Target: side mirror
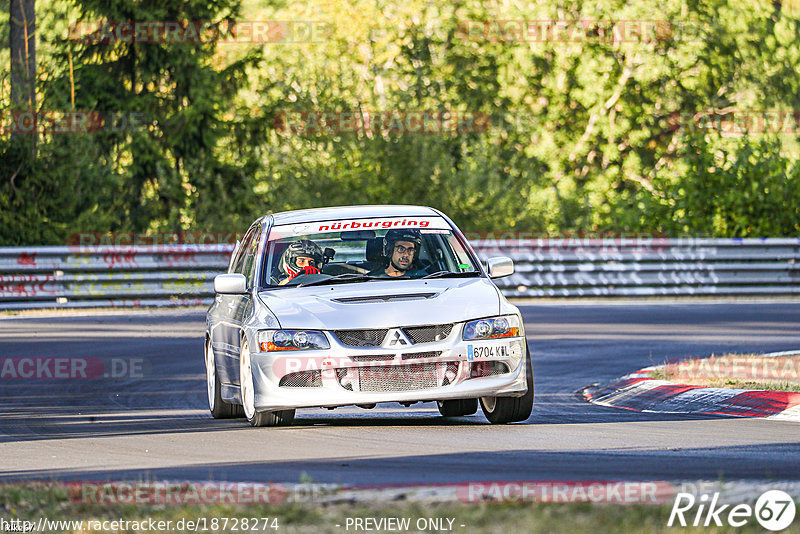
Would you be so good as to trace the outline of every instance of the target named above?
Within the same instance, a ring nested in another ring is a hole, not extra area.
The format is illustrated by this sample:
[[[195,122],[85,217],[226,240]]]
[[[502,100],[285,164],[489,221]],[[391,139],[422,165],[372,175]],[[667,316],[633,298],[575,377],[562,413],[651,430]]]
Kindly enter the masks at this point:
[[[243,294],[247,292],[247,280],[243,274],[233,273],[235,274],[223,274],[219,275],[214,278],[214,289],[216,293],[225,294]]]
[[[490,278],[501,278],[514,274],[514,267],[513,260],[507,257],[499,256],[501,257],[492,257],[487,260],[487,271]]]

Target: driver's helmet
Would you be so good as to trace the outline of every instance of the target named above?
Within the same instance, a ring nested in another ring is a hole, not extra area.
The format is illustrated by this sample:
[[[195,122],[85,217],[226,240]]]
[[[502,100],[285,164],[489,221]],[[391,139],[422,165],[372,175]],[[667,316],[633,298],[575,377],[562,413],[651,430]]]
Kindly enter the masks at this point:
[[[316,263],[315,267],[321,269],[323,265],[323,251],[317,244],[309,240],[299,240],[291,243],[282,255],[279,264],[279,269],[284,275],[295,276],[303,269],[297,265],[296,261],[298,257],[308,257],[313,259]]]
[[[388,258],[392,258],[391,257],[395,243],[399,241],[403,241],[410,242],[415,244],[415,251],[413,261],[417,260],[419,256],[422,243],[421,233],[415,229],[392,229],[387,232],[383,239],[383,255]]]

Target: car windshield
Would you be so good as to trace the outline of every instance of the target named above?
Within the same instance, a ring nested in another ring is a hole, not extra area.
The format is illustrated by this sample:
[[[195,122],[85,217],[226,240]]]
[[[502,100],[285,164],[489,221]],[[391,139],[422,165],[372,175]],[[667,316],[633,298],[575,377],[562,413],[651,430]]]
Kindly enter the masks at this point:
[[[395,218],[345,220],[276,226],[272,228],[265,247],[261,286],[265,288],[367,282],[377,279],[388,280],[481,276],[476,261],[463,245],[447,222],[439,217],[419,217],[412,219],[399,217]]]

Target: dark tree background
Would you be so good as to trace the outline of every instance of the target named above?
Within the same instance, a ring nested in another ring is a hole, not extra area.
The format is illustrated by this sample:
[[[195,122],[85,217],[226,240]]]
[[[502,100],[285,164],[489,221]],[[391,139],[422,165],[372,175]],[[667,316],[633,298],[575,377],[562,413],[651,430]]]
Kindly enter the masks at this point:
[[[257,214],[288,209],[352,203],[421,203],[441,208],[466,230],[511,230],[557,234],[565,232],[613,232],[716,236],[800,236],[800,174],[797,114],[783,126],[751,127],[749,133],[730,133],[727,121],[800,109],[800,21],[779,2],[729,4],[726,0],[564,2],[548,1],[503,7],[474,0],[455,1],[266,3],[249,0],[165,2],[153,0],[39,0],[36,5],[37,92],[24,100],[43,114],[61,111],[93,112],[104,118],[103,127],[93,132],[14,134],[8,119],[21,102],[8,74],[0,78],[0,244],[57,244],[78,231],[241,231]],[[271,36],[278,42],[130,42],[69,39],[69,25],[114,21],[254,21],[295,21]],[[366,112],[454,111],[480,113],[492,119],[486,129],[456,133],[416,133],[399,130],[348,132],[286,128],[286,112]],[[586,21],[582,38],[518,41],[491,22],[501,20]],[[602,21],[656,21],[643,38],[605,39]],[[16,34],[7,12],[0,20],[2,43],[10,43]],[[0,62],[11,65],[11,49],[2,48]],[[302,20],[315,22],[311,34],[300,32]],[[12,0],[12,6],[33,4],[32,0]]]

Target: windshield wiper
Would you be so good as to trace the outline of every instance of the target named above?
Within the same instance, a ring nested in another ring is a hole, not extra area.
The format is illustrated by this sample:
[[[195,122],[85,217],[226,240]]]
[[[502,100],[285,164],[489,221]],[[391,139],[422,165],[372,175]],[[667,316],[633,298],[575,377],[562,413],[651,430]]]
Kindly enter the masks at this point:
[[[344,281],[367,281],[376,279],[376,278],[368,275],[355,273],[343,273],[341,274],[322,279],[306,282],[299,284],[294,287],[305,287],[315,285],[319,285]]]
[[[446,271],[442,270],[421,277],[420,279],[434,278],[451,277],[462,277],[467,276],[469,277],[479,275],[481,274],[477,271],[457,272]]]

